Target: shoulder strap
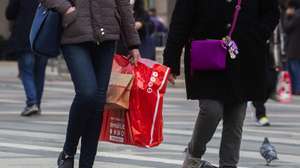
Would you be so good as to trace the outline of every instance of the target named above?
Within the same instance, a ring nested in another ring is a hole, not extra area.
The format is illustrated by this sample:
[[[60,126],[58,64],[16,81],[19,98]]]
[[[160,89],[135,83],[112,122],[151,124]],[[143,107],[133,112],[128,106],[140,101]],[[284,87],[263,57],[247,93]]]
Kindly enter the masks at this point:
[[[242,0],[238,0],[238,2],[236,6],[235,5],[235,10],[233,20],[231,29],[228,36],[231,37],[236,27],[237,22],[241,8],[241,6]]]

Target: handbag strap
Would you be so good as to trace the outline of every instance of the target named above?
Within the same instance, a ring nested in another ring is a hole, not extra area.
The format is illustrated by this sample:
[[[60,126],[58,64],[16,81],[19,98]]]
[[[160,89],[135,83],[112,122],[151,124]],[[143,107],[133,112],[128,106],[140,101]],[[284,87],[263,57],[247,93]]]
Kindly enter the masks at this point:
[[[236,27],[237,22],[241,8],[241,6],[242,0],[238,0],[238,2],[236,6],[235,5],[235,10],[233,19],[232,26],[231,28],[228,36],[231,37],[232,37],[232,35]]]

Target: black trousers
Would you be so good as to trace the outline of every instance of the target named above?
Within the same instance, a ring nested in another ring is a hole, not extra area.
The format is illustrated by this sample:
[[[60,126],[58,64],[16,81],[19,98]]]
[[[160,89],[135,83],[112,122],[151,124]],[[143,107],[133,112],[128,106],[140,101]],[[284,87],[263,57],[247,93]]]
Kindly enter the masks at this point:
[[[254,101],[253,104],[254,108],[255,106],[256,114],[256,118],[257,120],[263,117],[266,117],[266,109],[265,105],[266,101]]]
[[[223,119],[223,127],[221,144],[220,151],[220,167],[236,167],[239,161],[240,146],[242,137],[242,130],[246,112],[247,104],[246,102],[240,103],[226,103],[218,101],[212,100],[199,100],[200,110],[197,120],[195,124],[193,135],[191,141],[189,145],[189,150],[192,157],[201,158],[204,154],[206,150],[206,145],[212,138],[215,132],[220,121]]]

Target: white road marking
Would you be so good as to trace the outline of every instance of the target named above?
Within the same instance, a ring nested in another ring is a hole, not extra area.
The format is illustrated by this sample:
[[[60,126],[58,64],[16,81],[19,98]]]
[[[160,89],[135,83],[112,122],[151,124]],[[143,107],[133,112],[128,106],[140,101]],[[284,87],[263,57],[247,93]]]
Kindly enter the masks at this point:
[[[300,141],[299,140],[288,138],[290,139],[284,138],[282,138],[270,137],[270,141],[274,143],[286,144],[295,145],[300,145]],[[192,131],[190,130],[186,130],[170,129],[166,129],[168,128],[164,129],[164,133],[167,134],[179,135],[192,136]],[[263,136],[253,136],[244,134],[243,136],[243,140],[249,140],[258,142],[262,142],[264,138]],[[221,133],[215,133],[215,138],[222,138]]]
[[[178,165],[182,165],[182,161],[180,160],[168,159],[153,157],[139,156],[128,154],[121,154],[118,152],[115,153],[111,152],[97,152],[97,156],[107,157],[119,159],[123,159],[130,160],[139,161],[156,162],[161,163]],[[29,150],[55,152],[61,152],[61,148],[52,147],[48,147],[35,145],[31,145],[12,143],[1,143],[0,141],[0,146],[3,147],[15,148]],[[239,167],[242,168],[247,168],[245,167]]]
[[[298,132],[284,131],[280,131],[268,129],[263,128],[257,129],[253,129],[245,127],[243,128],[244,132],[260,133],[265,134],[277,134],[289,136],[300,136],[300,133]],[[65,121],[32,121],[31,123],[43,124],[56,125],[67,125],[67,122]],[[194,122],[164,122],[164,125],[179,125],[183,124],[185,125],[189,125],[193,127],[194,126]],[[221,130],[222,128],[222,126],[218,126],[218,129]],[[299,126],[300,126],[300,124],[298,123],[293,123],[296,124]],[[289,124],[289,126],[293,126],[295,125]],[[274,123],[274,125],[277,125],[277,123]]]

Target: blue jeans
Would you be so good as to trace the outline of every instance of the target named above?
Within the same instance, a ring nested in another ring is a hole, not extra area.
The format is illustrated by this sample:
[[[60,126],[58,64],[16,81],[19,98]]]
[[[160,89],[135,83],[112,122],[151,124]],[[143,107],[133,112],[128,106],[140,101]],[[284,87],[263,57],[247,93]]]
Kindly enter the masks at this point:
[[[300,59],[290,59],[288,62],[288,68],[291,75],[292,81],[292,89],[293,93],[300,93]]]
[[[70,112],[66,138],[66,141],[64,147],[64,152],[71,156],[75,155],[79,140],[81,137],[81,152],[79,164],[79,168],[92,168],[97,150],[98,142],[102,120],[102,114],[106,100],[106,92],[108,87],[112,66],[113,57],[115,49],[115,41],[109,41],[103,43],[99,46],[91,42],[71,45],[64,45],[62,48],[64,57],[71,75],[74,85],[76,94],[71,107]]]
[[[24,88],[26,96],[27,101],[26,102],[27,106],[30,106],[35,104],[39,106],[40,106],[43,93],[45,77],[45,73],[47,62],[48,61],[47,57],[34,55],[32,52],[21,52],[20,55],[18,64],[19,62],[20,77],[22,81]]]

